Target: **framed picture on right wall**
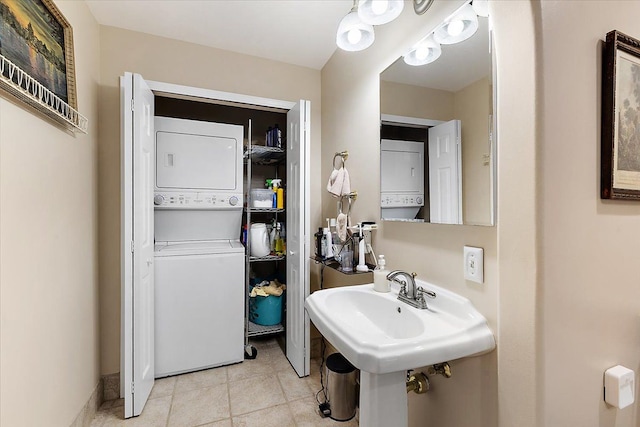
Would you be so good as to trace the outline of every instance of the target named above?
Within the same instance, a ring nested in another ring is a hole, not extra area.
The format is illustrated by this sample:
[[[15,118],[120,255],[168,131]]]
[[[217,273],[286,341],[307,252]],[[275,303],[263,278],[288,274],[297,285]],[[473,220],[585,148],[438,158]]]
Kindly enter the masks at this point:
[[[603,53],[601,151],[601,199],[617,199],[640,200],[640,41],[614,30],[607,34]]]

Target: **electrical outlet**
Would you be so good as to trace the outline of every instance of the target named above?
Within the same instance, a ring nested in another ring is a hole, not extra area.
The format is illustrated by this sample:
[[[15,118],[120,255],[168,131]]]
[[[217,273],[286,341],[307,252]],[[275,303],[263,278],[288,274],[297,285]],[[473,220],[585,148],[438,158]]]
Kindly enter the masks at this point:
[[[483,248],[464,246],[464,275],[465,279],[479,283],[483,283],[484,279],[483,274]]]

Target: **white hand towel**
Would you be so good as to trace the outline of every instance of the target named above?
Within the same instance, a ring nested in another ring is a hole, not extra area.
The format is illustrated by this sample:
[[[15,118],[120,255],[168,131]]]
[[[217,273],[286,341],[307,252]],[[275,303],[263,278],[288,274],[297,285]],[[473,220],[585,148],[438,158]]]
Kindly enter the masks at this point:
[[[334,197],[338,197],[342,196],[347,195],[351,192],[350,181],[349,175],[346,168],[342,167],[338,170],[334,169],[331,174],[327,185],[327,189]]]
[[[342,212],[338,214],[336,221],[336,228],[339,239],[343,242],[346,241],[347,235],[347,215]]]
[[[341,196],[346,196],[350,195],[351,192],[350,179],[348,171],[343,167],[344,172],[344,176]]]

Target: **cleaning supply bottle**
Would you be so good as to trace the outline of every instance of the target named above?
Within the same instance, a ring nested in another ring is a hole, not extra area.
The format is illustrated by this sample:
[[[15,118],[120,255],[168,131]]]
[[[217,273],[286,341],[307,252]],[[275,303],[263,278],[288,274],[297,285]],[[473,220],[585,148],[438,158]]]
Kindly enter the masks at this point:
[[[282,255],[283,253],[283,246],[282,239],[280,233],[280,223],[277,223],[276,226],[275,239],[275,243],[274,252],[278,255]]]
[[[283,204],[283,196],[282,199],[282,203],[279,204],[282,206],[278,206],[278,190],[281,186],[281,179],[272,179],[273,200],[273,208],[278,208],[280,209],[284,207]]]
[[[278,124],[275,124],[274,133],[274,146],[278,148],[282,148],[282,134]]]
[[[274,221],[271,226],[270,237],[269,241],[270,245],[270,248],[271,252],[275,252],[276,246],[276,226],[275,221]]]
[[[377,267],[373,270],[374,282],[374,290],[380,292],[389,292],[390,290],[389,283],[386,276],[387,276],[389,272],[386,268],[386,263],[384,255],[379,255],[378,260]]]
[[[276,200],[277,202],[276,207],[279,209],[284,209],[284,189],[281,187],[279,187],[276,192]]]

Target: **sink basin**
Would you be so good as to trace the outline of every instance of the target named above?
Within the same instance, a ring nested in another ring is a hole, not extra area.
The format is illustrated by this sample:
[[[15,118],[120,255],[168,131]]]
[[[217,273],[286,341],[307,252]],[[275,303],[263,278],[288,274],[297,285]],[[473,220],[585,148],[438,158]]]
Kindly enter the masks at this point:
[[[394,285],[389,293],[374,292],[372,284],[335,288],[316,291],[305,300],[305,307],[313,323],[329,342],[360,370],[375,374],[383,374],[416,368],[488,352],[495,348],[494,337],[485,319],[473,306],[468,299],[447,290],[416,279],[417,285],[437,293],[437,298],[428,300],[429,308],[420,310],[397,300],[398,288]]]

